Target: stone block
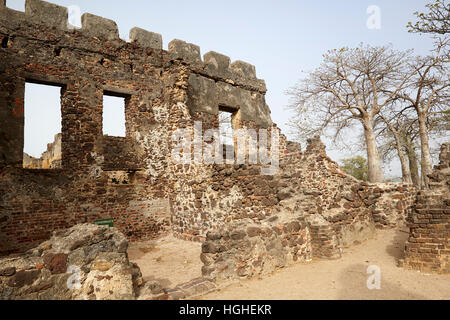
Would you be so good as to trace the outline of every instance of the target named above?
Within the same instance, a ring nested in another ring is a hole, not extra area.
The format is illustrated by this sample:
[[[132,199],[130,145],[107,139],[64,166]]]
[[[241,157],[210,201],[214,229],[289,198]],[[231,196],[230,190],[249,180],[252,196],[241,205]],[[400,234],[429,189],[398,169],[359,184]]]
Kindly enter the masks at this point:
[[[256,76],[256,71],[255,66],[245,62],[239,60],[234,62],[231,65],[231,69],[239,76],[243,78],[250,79],[257,79]]]
[[[230,78],[232,72],[230,66],[231,61],[229,57],[216,52],[211,51],[204,55],[204,60],[205,70],[213,76],[221,78],[226,79]]]
[[[20,288],[26,285],[30,285],[34,283],[35,279],[36,281],[42,272],[39,270],[32,270],[30,271],[22,270],[18,272],[14,275],[14,276],[10,278],[8,282],[8,286],[16,288]]]
[[[170,42],[168,46],[168,51],[173,54],[176,58],[180,58],[185,60],[189,62],[200,64],[202,63],[200,51],[200,47],[194,44],[188,43],[181,40],[175,39]]]
[[[239,104],[241,112],[241,120],[248,121],[252,121],[262,128],[266,128],[272,125],[270,114],[270,110],[265,102],[265,98],[263,94],[257,93],[242,89],[238,89],[240,94],[236,97],[239,101]]]
[[[245,93],[245,90],[239,88],[224,82],[217,82],[216,87],[216,94],[217,104],[238,109],[244,106],[240,104],[243,102],[242,94]]]
[[[82,22],[82,31],[86,33],[91,36],[96,37],[104,38],[108,40],[115,40],[119,39],[119,34],[118,27],[115,21],[94,15],[89,13],[84,13],[81,18]]]
[[[32,21],[40,24],[44,24],[50,26],[62,29],[67,29],[68,17],[68,9],[65,7],[56,5],[45,1],[37,0],[26,0],[25,5],[25,14],[30,17]]]
[[[61,274],[66,272],[67,270],[67,255],[65,254],[53,254],[49,253],[43,257],[44,262],[44,266],[51,271],[52,274]]]
[[[143,47],[155,49],[162,50],[163,45],[162,36],[163,35],[155,33],[136,27],[135,27],[130,30],[130,36],[129,34],[130,40],[131,42],[135,42],[141,46]]]
[[[189,85],[188,88],[188,105],[191,110],[197,112],[204,112],[215,115],[219,113],[218,112],[217,91],[215,81],[199,75],[191,74],[188,80]]]
[[[5,277],[13,276],[16,272],[16,268],[14,267],[7,267],[9,268],[5,268],[1,270],[0,271],[0,276],[4,277],[7,276]]]

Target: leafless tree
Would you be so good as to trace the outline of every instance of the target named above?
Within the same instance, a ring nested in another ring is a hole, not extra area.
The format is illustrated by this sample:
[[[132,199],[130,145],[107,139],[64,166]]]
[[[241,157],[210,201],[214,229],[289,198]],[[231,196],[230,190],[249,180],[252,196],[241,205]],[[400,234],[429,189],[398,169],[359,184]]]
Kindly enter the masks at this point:
[[[376,119],[376,125],[377,139],[380,143],[379,149],[383,161],[389,162],[396,158],[400,160],[402,172],[402,179],[404,182],[413,183],[415,186],[420,187],[420,182],[419,167],[416,150],[420,144],[418,137],[419,133],[417,117],[413,107],[408,105],[406,107],[397,100],[390,106],[382,111]],[[435,119],[436,121],[428,126],[434,134],[439,134],[438,126],[441,122],[438,117],[430,117],[429,120]]]
[[[412,75],[408,80],[407,85],[397,91],[389,90],[385,93],[394,93],[396,97],[400,99],[411,107],[416,111],[418,123],[421,146],[421,170],[424,187],[428,189],[428,176],[432,171],[432,163],[430,151],[429,126],[431,113],[441,113],[448,109],[449,101],[449,93],[450,84],[448,63],[449,61],[449,54],[445,43],[436,50],[435,54],[425,57],[418,57],[409,63],[409,69],[408,73]]]
[[[404,139],[404,145],[406,153],[408,157],[409,167],[411,175],[412,182],[416,187],[421,188],[421,181],[419,171],[419,166],[417,154],[418,145],[416,142],[416,137],[411,131],[407,131],[403,137]]]
[[[426,13],[422,13],[416,12],[414,13],[418,19],[415,23],[409,22],[407,26],[409,31],[410,32],[414,32],[436,34],[442,35],[446,34],[450,32],[450,3],[446,4],[446,0],[435,0],[426,5],[428,12]]]
[[[383,157],[386,156],[391,149],[395,149],[397,155],[400,161],[402,173],[402,181],[408,183],[412,183],[411,173],[408,161],[408,157],[405,151],[405,144],[404,133],[405,129],[406,121],[402,119],[398,114],[392,118],[387,117],[383,113],[379,113],[379,117],[383,122],[384,126],[381,130],[380,135],[384,136],[387,142],[384,147],[380,147],[381,153]]]
[[[291,99],[290,107],[294,112],[296,116],[289,124],[303,138],[317,134],[322,134],[325,129],[334,129],[334,140],[342,138],[346,130],[357,124],[363,127],[369,170],[369,182],[380,182],[384,180],[379,153],[377,148],[374,130],[374,120],[377,115],[396,98],[396,94],[402,91],[412,76],[407,72],[407,62],[411,55],[410,51],[394,51],[391,45],[377,47],[361,45],[356,48],[343,48],[339,50],[332,50],[325,54],[321,65],[298,84],[287,92]]]

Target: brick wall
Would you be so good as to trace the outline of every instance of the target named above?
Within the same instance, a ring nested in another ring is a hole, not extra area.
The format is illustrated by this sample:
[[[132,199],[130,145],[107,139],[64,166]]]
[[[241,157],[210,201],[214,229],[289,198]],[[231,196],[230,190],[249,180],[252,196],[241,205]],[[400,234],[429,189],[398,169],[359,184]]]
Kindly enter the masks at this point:
[[[440,163],[435,167],[433,172],[430,176],[430,182],[431,190],[421,191],[418,195],[417,202],[411,215],[408,220],[410,229],[410,234],[405,247],[405,259],[400,261],[400,265],[406,268],[411,269],[419,270],[423,272],[450,273],[450,208],[449,210],[450,202],[450,143],[442,144],[440,158]]]

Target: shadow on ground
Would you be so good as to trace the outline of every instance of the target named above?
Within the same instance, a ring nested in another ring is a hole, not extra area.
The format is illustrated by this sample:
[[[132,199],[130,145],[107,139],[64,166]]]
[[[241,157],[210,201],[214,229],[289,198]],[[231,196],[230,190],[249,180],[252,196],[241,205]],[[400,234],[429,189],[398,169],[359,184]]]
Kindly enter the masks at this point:
[[[403,259],[404,257],[405,244],[408,239],[409,235],[409,229],[407,228],[400,228],[402,229],[395,230],[395,235],[390,244],[386,246],[386,251],[390,256],[394,257],[397,263],[399,259]]]

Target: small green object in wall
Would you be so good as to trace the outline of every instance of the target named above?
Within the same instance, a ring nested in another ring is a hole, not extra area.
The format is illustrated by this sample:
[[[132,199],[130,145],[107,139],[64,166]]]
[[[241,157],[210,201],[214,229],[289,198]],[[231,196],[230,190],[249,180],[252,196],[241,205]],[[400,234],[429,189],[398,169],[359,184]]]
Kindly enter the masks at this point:
[[[106,225],[110,227],[114,227],[114,220],[112,219],[106,219],[102,220],[98,220],[94,222],[95,224],[100,225]]]

